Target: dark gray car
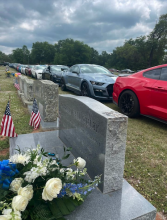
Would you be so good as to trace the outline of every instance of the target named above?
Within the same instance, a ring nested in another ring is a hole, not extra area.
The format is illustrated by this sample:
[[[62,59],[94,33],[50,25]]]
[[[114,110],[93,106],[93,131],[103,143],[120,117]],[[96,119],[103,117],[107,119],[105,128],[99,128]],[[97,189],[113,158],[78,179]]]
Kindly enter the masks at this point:
[[[62,65],[49,65],[48,67],[43,70],[42,75],[42,79],[45,79],[50,80],[56,83],[60,83],[60,81],[62,77],[62,72],[65,71],[69,70],[69,67]]]
[[[113,86],[116,80],[117,76],[111,73],[110,71],[103,67],[98,65],[92,64],[79,64],[72,66],[69,71],[65,72],[63,72],[61,82],[61,88],[63,91],[67,89],[72,91],[80,95],[91,97],[100,100],[112,100]]]

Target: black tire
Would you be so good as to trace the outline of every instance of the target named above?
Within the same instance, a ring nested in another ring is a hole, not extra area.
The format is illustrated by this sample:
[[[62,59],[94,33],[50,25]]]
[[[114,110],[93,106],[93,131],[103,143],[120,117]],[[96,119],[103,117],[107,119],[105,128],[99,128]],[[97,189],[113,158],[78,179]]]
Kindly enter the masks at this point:
[[[138,99],[134,92],[130,91],[132,90],[127,90],[125,91],[124,91],[121,95],[119,99],[119,107],[121,110],[121,112],[131,118],[138,117],[140,113],[140,108]]]
[[[90,97],[90,93],[88,83],[87,82],[83,82],[81,86],[81,95],[84,96]]]
[[[62,91],[66,91],[67,90],[64,79],[61,79],[61,89]]]
[[[35,72],[35,79],[37,79],[37,74]]]

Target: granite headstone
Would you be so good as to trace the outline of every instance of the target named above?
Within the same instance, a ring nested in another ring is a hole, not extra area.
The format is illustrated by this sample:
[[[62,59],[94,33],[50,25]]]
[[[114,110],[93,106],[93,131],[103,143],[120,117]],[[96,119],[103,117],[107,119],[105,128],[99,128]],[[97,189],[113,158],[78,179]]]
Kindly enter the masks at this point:
[[[27,101],[33,101],[34,97],[33,90],[34,80],[26,78],[24,80],[24,85],[23,83],[24,89],[24,96]]]
[[[37,80],[35,81],[34,82],[34,94],[38,104],[40,113],[42,118],[44,122],[53,122],[57,121],[58,113],[58,100],[59,102],[58,95],[58,85],[48,80]]]
[[[20,93],[24,93],[24,81],[26,78],[26,76],[19,75],[18,78],[20,89]]]
[[[127,130],[127,117],[109,108],[97,101],[93,99],[86,97],[82,97],[70,95],[59,95],[59,114],[60,118],[59,131],[59,137],[66,146],[72,148],[72,152],[75,157],[79,155],[87,161],[88,174],[92,178],[97,175],[102,174],[102,183],[99,187],[102,192],[106,193],[117,190],[122,188],[124,167],[125,155],[126,142]]]

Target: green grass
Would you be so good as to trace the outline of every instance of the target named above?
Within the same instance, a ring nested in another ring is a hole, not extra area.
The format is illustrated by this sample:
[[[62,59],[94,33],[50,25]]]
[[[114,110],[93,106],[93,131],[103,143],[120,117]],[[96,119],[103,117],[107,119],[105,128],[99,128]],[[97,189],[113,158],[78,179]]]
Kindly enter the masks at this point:
[[[126,148],[126,152],[124,174],[124,178],[140,193],[149,201],[156,207],[159,212],[163,212],[167,217],[167,125],[151,119],[141,116],[138,118],[133,119],[129,118],[128,121],[127,137]],[[112,109],[120,112],[119,108],[111,102],[101,102],[105,105]],[[68,93],[68,91],[64,92],[59,88],[60,93]]]
[[[16,77],[11,76],[10,78],[6,77],[5,70],[4,72],[4,67],[0,67],[0,121],[1,121],[4,114],[7,103],[10,96],[10,108],[11,114],[15,128],[16,133],[19,134],[31,133],[33,130],[34,129],[30,126],[29,125],[30,115],[26,107],[24,107],[22,103],[17,94],[17,91],[13,84],[13,79]],[[5,138],[1,138],[0,141],[0,150],[4,149],[9,147],[9,138],[7,137]],[[13,68],[11,72],[16,72]]]

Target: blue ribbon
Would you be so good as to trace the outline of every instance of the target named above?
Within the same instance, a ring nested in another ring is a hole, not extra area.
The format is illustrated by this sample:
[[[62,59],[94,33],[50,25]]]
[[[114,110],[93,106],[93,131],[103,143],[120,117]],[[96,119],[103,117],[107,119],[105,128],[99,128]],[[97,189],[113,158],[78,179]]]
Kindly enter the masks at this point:
[[[10,185],[10,184],[14,178],[13,179],[14,175],[15,175],[19,173],[19,172],[16,167],[16,164],[10,163],[9,160],[2,160],[4,161],[0,161],[0,184],[1,184],[3,189],[9,189]]]

